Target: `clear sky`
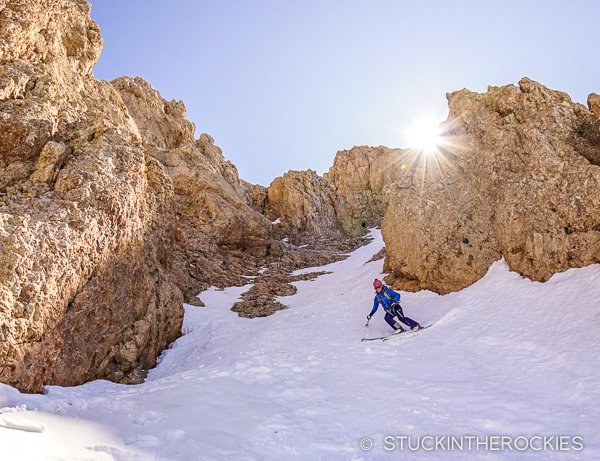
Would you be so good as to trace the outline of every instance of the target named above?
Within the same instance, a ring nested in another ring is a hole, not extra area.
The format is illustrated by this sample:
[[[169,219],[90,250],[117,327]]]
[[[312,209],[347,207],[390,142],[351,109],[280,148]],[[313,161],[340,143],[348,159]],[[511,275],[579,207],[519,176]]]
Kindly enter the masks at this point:
[[[405,133],[420,116],[433,116],[443,120],[447,115],[446,93],[465,88],[484,93],[489,85],[515,84],[525,75],[553,89],[567,92],[574,100],[585,104],[589,92],[600,93],[600,1],[532,0],[409,0],[92,0],[92,17],[101,27],[105,47],[94,71],[95,77],[109,80],[124,75],[143,77],[167,99],[183,100],[188,110],[188,118],[196,124],[196,138],[203,132],[210,134],[246,181],[266,185],[287,171],[312,169],[321,174],[329,170],[337,151],[359,145],[408,147]]]

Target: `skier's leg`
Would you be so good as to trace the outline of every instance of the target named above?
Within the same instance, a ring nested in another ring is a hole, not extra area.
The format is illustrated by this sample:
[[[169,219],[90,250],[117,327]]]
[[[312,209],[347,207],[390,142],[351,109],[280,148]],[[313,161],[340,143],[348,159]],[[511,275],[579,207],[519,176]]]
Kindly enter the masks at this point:
[[[401,306],[399,305],[400,304],[396,305],[395,310],[396,315],[400,321],[406,325],[411,329],[417,326],[420,326],[418,322],[415,321],[410,318],[404,316]]]
[[[397,322],[396,321],[392,315],[386,312],[384,319],[394,330],[403,329],[401,325]]]

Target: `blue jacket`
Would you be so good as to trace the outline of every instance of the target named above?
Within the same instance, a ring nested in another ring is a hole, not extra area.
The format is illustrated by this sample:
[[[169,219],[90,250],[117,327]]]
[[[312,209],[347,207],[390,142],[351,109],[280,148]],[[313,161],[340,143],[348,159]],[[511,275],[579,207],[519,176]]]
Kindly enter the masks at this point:
[[[388,288],[384,285],[381,293],[376,293],[374,300],[374,305],[372,310],[370,314],[372,316],[377,310],[380,303],[385,311],[394,316],[394,313],[392,307],[394,304],[400,301],[401,295]]]

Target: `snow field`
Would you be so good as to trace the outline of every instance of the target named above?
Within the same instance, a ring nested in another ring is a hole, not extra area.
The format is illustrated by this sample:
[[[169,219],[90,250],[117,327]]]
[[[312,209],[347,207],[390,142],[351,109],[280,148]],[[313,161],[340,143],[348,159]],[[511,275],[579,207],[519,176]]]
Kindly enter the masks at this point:
[[[315,270],[333,271],[312,281],[297,282],[298,294],[279,300],[291,307],[266,318],[244,319],[228,309],[250,285],[218,291],[213,287],[200,295],[207,307],[186,306],[182,336],[164,353],[144,384],[129,387],[100,380],[72,388],[50,387],[47,395],[25,395],[0,384],[0,435],[4,460],[293,460],[394,459],[404,455],[417,459],[483,459],[487,460],[558,459],[600,460],[600,437],[597,433],[600,413],[600,266],[596,265],[556,275],[545,284],[530,281],[510,272],[503,261],[496,262],[482,280],[462,291],[442,297],[430,292],[402,293],[404,314],[430,328],[410,338],[361,343],[360,338],[391,334],[380,307],[365,329],[366,317],[373,304],[372,279],[382,277],[382,260],[364,264],[384,245],[379,231],[372,230],[373,242],[353,252],[348,259]],[[491,436],[529,437],[582,436],[584,450],[423,450],[414,451],[384,442],[388,436],[432,437]],[[364,451],[359,443],[368,436],[373,447]]]

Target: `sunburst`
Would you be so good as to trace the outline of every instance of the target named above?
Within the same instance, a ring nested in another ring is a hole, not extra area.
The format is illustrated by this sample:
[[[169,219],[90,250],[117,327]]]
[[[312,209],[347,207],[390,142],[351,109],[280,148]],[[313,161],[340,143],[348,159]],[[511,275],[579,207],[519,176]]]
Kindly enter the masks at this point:
[[[444,135],[448,128],[447,123],[433,117],[418,119],[411,128],[405,131],[405,137],[409,145],[400,161],[403,170],[408,169],[407,174],[420,174],[422,187],[429,180],[438,181],[445,177],[454,166],[453,164],[455,159],[454,150],[450,144],[452,138]]]
[[[405,134],[410,148],[421,151],[427,154],[435,151],[436,147],[442,143],[441,135],[443,130],[440,127],[440,121],[433,118],[421,118],[415,122],[414,126],[407,130]]]

